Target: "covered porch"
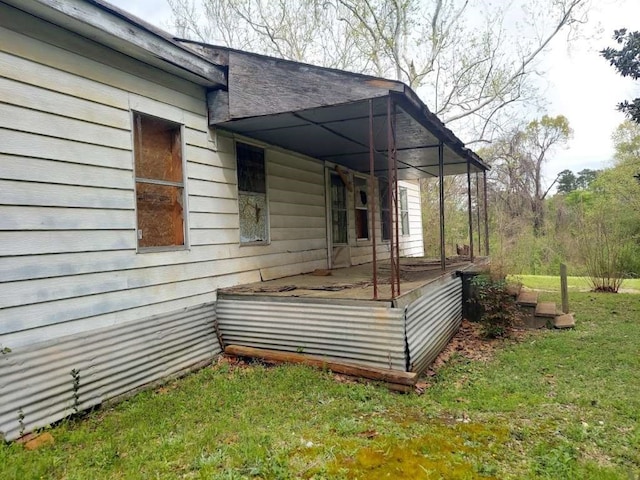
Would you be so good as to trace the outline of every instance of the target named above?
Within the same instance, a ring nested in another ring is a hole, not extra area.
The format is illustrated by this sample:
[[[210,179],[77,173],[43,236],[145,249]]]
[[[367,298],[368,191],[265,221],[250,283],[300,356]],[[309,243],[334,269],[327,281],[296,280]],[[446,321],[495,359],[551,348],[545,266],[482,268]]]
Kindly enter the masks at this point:
[[[447,271],[445,244],[444,176],[465,175],[467,182],[468,237],[463,240],[463,253],[471,263],[478,255],[489,256],[486,193],[486,166],[479,157],[469,150],[427,110],[416,108],[417,99],[406,93],[387,92],[387,94],[358,101],[217,123],[218,128],[323,161],[327,169],[327,261],[329,269],[352,265],[343,255],[347,234],[342,232],[340,213],[336,207],[336,187],[352,192],[359,187],[355,183],[359,178],[347,176],[344,172],[361,173],[366,184],[355,204],[364,203],[365,219],[355,218],[357,235],[365,237],[370,248],[371,267],[369,273],[372,286],[370,299],[395,298],[401,295],[401,234],[405,233],[406,221],[399,181],[418,181],[426,178],[439,180],[439,216],[440,246],[439,267],[441,274]],[[381,282],[378,278],[379,269],[387,269],[389,279]],[[388,245],[388,254],[380,256],[381,244]],[[383,292],[387,283],[390,287],[390,296]],[[474,232],[474,218],[479,231]],[[474,246],[474,236],[479,240]]]
[[[322,163],[325,171],[327,272],[308,273],[219,290],[216,308],[219,338],[223,347],[239,346],[309,355],[335,362],[417,374],[425,370],[459,328],[462,317],[462,282],[456,272],[486,261],[489,247],[486,202],[486,164],[432,114],[412,90],[400,82],[328,69],[197,43],[195,47],[228,67],[228,89],[210,92],[208,99],[210,125],[236,136],[297,153]],[[439,223],[428,227],[440,229],[439,258],[402,257],[401,247],[405,216],[398,182],[417,181],[428,178],[439,180]],[[445,247],[444,176],[464,175],[467,181],[468,233],[464,258],[447,258]],[[355,266],[352,257],[342,255],[350,243],[341,230],[343,223],[335,191],[347,189],[365,214],[356,221],[356,238],[370,250],[369,262]],[[474,218],[484,220],[483,228],[473,231]],[[474,240],[475,234],[483,240],[484,252]],[[356,177],[365,182],[356,191]]]

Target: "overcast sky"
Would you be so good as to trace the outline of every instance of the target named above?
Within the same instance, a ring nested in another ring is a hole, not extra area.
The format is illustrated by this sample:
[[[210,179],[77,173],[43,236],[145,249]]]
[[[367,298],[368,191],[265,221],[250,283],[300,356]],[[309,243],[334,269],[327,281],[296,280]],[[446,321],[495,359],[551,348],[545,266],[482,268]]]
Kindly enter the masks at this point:
[[[611,161],[613,153],[611,134],[625,117],[614,108],[619,101],[640,96],[640,83],[620,77],[598,53],[601,49],[615,43],[611,39],[614,29],[625,28],[632,30],[640,30],[640,0],[594,0],[594,7],[585,31],[587,38],[574,42],[569,51],[564,37],[555,38],[550,51],[545,54],[542,67],[546,73],[541,82],[543,92],[548,101],[547,113],[553,116],[562,114],[567,117],[575,134],[568,148],[557,152],[547,166],[547,176],[552,178],[560,171],[567,168],[576,171],[586,168],[598,169],[604,167]],[[109,0],[114,4],[164,29],[169,29],[170,10],[166,0]]]

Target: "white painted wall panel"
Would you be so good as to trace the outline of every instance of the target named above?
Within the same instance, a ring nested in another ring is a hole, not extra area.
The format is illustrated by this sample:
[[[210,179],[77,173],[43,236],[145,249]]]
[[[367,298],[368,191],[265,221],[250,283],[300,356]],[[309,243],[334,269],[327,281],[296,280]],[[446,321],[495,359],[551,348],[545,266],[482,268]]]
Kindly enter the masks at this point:
[[[398,181],[399,187],[407,188],[407,194],[409,213],[409,230],[410,234],[407,236],[400,236],[400,255],[409,257],[414,256],[423,256],[424,252],[423,235],[421,210],[420,187],[418,181]]]
[[[275,149],[266,149],[271,233],[269,245],[239,246],[235,147],[233,138],[208,130],[205,90],[90,42],[81,43],[74,35],[3,5],[0,9],[0,149],[0,285],[1,326],[4,346],[15,340],[22,346],[41,338],[86,330],[114,323],[134,321],[159,313],[158,304],[181,309],[215,297],[215,288],[303,272],[326,266],[326,240],[323,163]],[[136,254],[136,223],[131,122],[132,109],[184,124],[186,190],[188,195],[190,249]]]

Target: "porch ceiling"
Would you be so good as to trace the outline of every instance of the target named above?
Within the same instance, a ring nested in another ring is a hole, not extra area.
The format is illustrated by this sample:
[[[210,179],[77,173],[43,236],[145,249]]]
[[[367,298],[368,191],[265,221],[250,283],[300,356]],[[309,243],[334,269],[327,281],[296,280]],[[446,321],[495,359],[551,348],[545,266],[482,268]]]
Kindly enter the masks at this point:
[[[219,123],[218,127],[258,140],[322,160],[330,161],[356,171],[366,173],[370,172],[369,147],[369,99],[358,101],[235,120]],[[376,176],[386,177],[388,161],[387,108],[389,96],[392,96],[396,114],[396,142],[398,165],[398,178],[403,180],[438,177],[438,144],[443,141],[444,175],[454,175],[466,173],[469,160],[472,173],[489,169],[476,154],[465,148],[461,142],[435,118],[431,119],[415,109],[405,96],[391,91],[388,95],[371,99],[373,108],[374,166]]]

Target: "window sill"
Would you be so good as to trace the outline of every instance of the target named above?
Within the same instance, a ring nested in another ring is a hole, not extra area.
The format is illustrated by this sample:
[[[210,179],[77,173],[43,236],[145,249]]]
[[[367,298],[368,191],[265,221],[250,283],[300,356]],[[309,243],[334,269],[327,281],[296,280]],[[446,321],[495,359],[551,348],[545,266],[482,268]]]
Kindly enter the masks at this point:
[[[170,246],[148,247],[140,247],[137,249],[137,253],[144,254],[149,253],[166,252],[183,251],[187,251],[191,249],[185,245],[181,245],[179,246]]]
[[[250,242],[240,242],[239,245],[241,247],[260,246],[266,246],[270,245],[271,241],[254,241]]]

